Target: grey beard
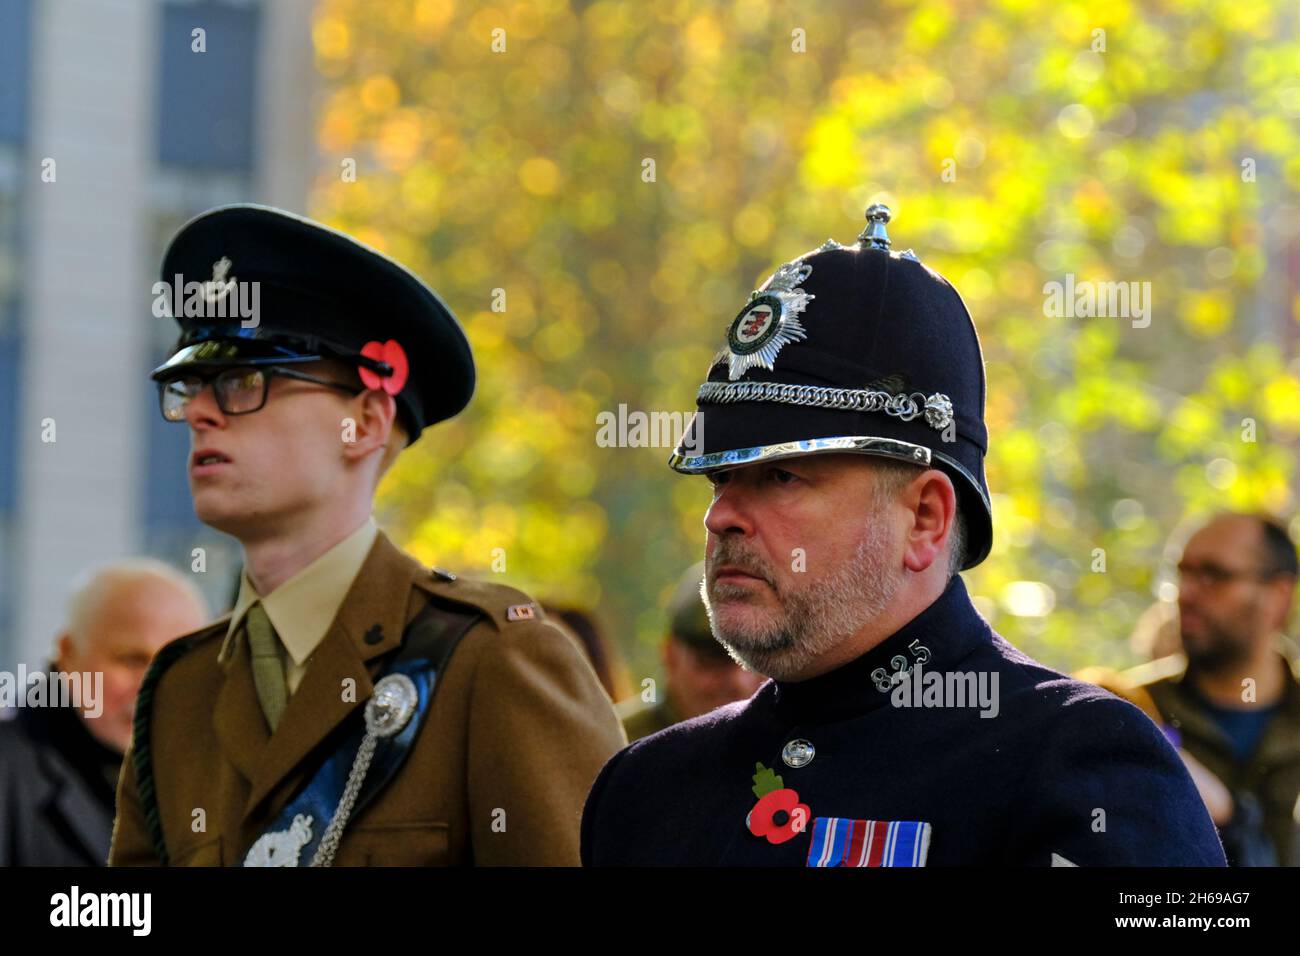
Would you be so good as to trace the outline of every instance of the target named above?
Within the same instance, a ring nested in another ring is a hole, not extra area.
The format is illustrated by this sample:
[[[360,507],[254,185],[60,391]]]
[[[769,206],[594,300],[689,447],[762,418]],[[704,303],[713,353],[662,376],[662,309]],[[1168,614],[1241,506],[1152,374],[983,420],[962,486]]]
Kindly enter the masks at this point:
[[[881,522],[871,521],[864,524],[861,537],[852,559],[826,576],[801,588],[776,592],[780,610],[760,624],[749,623],[724,629],[714,608],[715,600],[744,597],[749,593],[742,588],[719,584],[710,592],[707,574],[700,588],[714,635],[736,661],[756,672],[781,681],[804,671],[811,662],[838,646],[889,605],[902,584],[902,573],[889,566],[889,535]],[[776,590],[775,579],[753,554],[744,553],[724,539],[719,541],[709,567],[732,564],[761,576]]]

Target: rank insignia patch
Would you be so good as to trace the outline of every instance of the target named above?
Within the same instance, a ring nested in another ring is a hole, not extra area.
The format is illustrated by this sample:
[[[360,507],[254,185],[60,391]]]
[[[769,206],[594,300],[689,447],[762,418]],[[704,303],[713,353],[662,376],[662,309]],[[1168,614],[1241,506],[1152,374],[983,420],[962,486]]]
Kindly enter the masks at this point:
[[[925,822],[911,821],[876,821],[829,817],[816,817],[813,824],[812,838],[806,865],[810,867],[920,867],[925,865],[931,834],[931,825]]]
[[[728,329],[726,348],[723,354],[728,358],[729,379],[735,381],[751,368],[760,367],[771,370],[778,354],[785,345],[806,339],[807,333],[798,317],[814,297],[798,286],[811,275],[812,266],[798,259],[780,267],[763,288],[753,293],[750,300],[733,321]]]
[[[507,608],[507,620],[513,622],[527,620],[532,620],[536,618],[536,608],[533,603],[526,604],[514,605]]]

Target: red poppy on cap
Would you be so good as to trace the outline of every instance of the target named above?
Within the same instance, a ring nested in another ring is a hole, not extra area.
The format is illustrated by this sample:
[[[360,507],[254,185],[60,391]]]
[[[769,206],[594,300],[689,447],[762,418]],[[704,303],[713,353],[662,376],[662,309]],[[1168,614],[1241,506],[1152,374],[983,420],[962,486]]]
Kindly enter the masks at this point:
[[[395,339],[383,343],[372,341],[365,344],[360,351],[363,356],[386,363],[393,368],[392,375],[385,377],[361,365],[358,369],[363,384],[370,389],[382,390],[394,396],[401,392],[408,378],[409,372],[409,364],[404,349]]]

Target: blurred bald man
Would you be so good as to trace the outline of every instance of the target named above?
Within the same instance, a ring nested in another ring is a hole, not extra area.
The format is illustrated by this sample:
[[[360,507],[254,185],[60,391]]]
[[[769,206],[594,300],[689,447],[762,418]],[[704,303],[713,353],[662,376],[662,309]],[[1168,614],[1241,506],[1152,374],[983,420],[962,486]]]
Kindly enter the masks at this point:
[[[188,578],[165,564],[149,559],[135,559],[102,566],[82,576],[73,587],[64,630],[57,639],[53,673],[93,675],[94,693],[83,694],[76,706],[20,707],[12,720],[0,721],[0,865],[105,865],[109,852],[118,772],[131,737],[135,700],[146,668],[160,646],[207,623],[211,619],[203,596]]]

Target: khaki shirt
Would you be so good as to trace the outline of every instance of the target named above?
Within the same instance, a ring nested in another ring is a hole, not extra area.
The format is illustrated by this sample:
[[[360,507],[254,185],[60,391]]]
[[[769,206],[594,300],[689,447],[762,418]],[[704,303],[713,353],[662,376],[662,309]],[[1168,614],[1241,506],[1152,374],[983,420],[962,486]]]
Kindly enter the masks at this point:
[[[247,575],[246,569],[242,572],[239,593],[218,658],[220,662],[230,659],[236,639],[248,640],[241,625],[249,608],[260,600],[280,641],[280,651],[290,696],[298,688],[313,652],[325,636],[349,589],[373,545],[379,530],[373,519],[369,519],[354,532],[264,597],[258,594]]]

